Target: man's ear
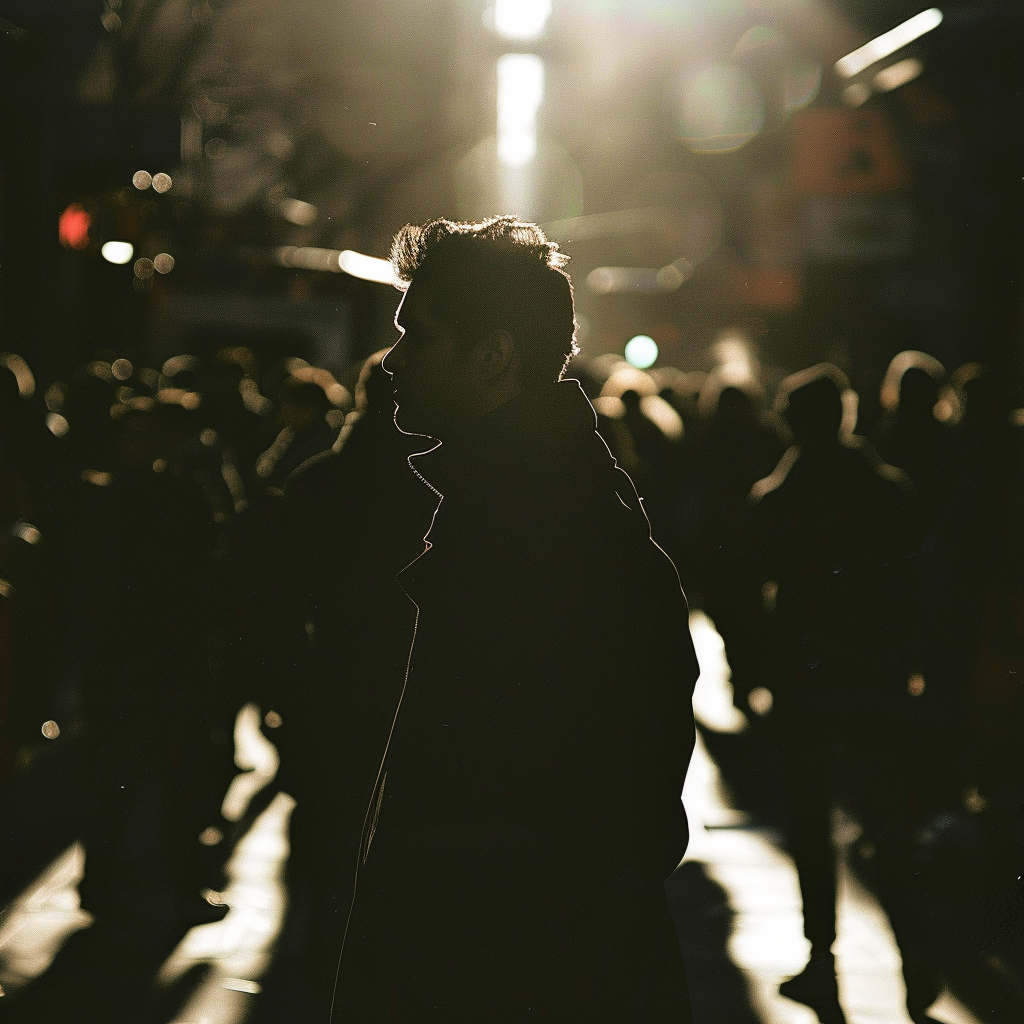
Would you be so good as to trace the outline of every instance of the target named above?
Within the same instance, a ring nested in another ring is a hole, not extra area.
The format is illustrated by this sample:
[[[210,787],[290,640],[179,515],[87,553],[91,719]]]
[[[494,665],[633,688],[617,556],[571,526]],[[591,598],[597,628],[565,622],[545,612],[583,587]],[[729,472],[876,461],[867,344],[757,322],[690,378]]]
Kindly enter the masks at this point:
[[[475,346],[471,357],[474,371],[481,383],[487,384],[496,382],[512,370],[517,362],[517,354],[511,333],[506,330],[495,330]]]

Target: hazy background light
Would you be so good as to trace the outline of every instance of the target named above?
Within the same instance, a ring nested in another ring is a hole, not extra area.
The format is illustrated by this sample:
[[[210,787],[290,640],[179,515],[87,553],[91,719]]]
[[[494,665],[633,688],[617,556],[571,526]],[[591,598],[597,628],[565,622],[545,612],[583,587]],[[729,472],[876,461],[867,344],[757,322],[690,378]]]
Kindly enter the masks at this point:
[[[872,90],[870,86],[863,82],[859,82],[850,85],[843,90],[841,96],[843,100],[847,105],[855,107],[860,106],[869,99],[872,94]]]
[[[653,365],[659,354],[659,349],[654,339],[646,335],[637,335],[626,344],[624,352],[627,361],[633,366],[639,369],[645,369]]]
[[[917,78],[923,71],[923,64],[915,58],[907,58],[892,65],[878,72],[873,79],[873,83],[876,89],[882,92],[891,91]]]
[[[68,421],[61,415],[55,412],[51,412],[46,415],[45,422],[47,429],[56,437],[64,437],[69,431],[70,427]]]
[[[15,353],[9,352],[0,353],[0,366],[6,367],[15,377],[20,397],[24,399],[31,398],[35,393],[36,387],[34,375],[24,358]]]
[[[552,8],[551,0],[497,0],[494,7],[494,25],[497,32],[506,38],[520,40],[531,40],[539,38],[544,31]]]
[[[938,8],[931,8],[920,13],[841,58],[834,66],[838,74],[847,78],[854,76],[872,64],[890,55],[938,26],[944,17]]]
[[[292,198],[283,198],[277,208],[284,219],[295,225],[304,227],[312,225],[317,220],[318,212],[316,206],[304,201]]]
[[[338,273],[342,271],[339,261],[341,254],[340,250],[315,247],[305,247],[285,246],[276,250],[276,259],[284,266],[303,269],[326,271]]]
[[[712,347],[712,353],[717,363],[716,372],[724,385],[741,385],[756,380],[759,370],[747,339],[738,333],[725,332]]]
[[[525,166],[533,160],[537,151],[537,114],[544,95],[544,66],[542,60],[534,54],[504,54],[497,62],[498,89],[497,96],[497,128],[499,161],[506,166],[516,168]]]
[[[683,142],[694,152],[731,152],[744,146],[760,132],[764,124],[766,106],[764,96],[754,79],[742,69],[727,65],[709,65],[689,76],[684,85],[681,108],[680,135]]]
[[[101,256],[110,263],[121,265],[127,264],[131,260],[134,253],[134,249],[131,243],[124,241],[112,241],[105,242],[101,248]]]
[[[602,266],[596,268],[587,275],[586,282],[587,288],[595,294],[606,295],[616,293],[656,294],[674,292],[693,275],[693,265],[685,258],[659,268]]]

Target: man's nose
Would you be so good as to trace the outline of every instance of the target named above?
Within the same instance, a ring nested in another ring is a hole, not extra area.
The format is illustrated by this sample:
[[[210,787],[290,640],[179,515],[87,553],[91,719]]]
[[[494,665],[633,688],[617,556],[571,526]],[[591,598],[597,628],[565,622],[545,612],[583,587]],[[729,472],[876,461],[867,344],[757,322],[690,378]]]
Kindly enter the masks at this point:
[[[402,346],[402,340],[400,337],[386,354],[381,363],[382,368],[388,373],[392,375],[404,366],[404,358]]]

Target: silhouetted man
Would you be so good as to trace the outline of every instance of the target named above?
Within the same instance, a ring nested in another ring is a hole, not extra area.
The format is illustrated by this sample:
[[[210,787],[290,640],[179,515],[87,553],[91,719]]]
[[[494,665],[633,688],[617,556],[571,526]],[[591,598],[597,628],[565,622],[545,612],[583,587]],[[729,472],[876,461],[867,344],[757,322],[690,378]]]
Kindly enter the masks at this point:
[[[402,335],[384,361],[394,380],[399,428],[439,438],[443,444],[415,460],[418,472],[443,496],[422,553],[398,578],[417,608],[418,621],[404,691],[364,829],[357,887],[342,962],[333,1020],[364,1024],[398,1022],[678,1022],[690,1017],[682,963],[662,884],[686,850],[686,821],[679,798],[694,738],[690,698],[697,671],[677,572],[656,544],[636,492],[595,431],[595,415],[577,383],[559,379],[576,348],[572,292],[562,256],[537,227],[506,216],[475,225],[439,220],[398,233],[391,260],[408,286],[395,321]]]
[[[913,890],[914,777],[924,766],[912,729],[915,698],[908,693],[906,638],[908,581],[916,544],[909,483],[900,471],[881,462],[869,444],[844,425],[844,394],[850,388],[842,372],[824,363],[785,379],[778,403],[795,441],[772,475],[754,486],[754,521],[761,576],[771,606],[773,720],[790,814],[789,845],[799,875],[805,932],[812,954],[805,971],[781,985],[781,994],[812,1007],[823,1024],[843,1024],[832,947],[836,937],[836,854],[831,841],[831,813],[837,799],[853,810],[876,847],[873,879],[901,950],[910,1016],[917,1023],[931,1020],[924,1012],[939,992],[925,961]]]

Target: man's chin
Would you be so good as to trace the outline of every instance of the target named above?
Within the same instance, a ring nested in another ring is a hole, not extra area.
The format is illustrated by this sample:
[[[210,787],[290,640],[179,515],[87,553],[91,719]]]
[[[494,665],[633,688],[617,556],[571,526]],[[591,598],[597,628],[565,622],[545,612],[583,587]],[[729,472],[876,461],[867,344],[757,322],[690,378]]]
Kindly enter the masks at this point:
[[[404,410],[400,407],[396,407],[394,418],[395,425],[402,434],[421,436],[436,437],[436,434],[432,433],[428,426],[408,410]]]

